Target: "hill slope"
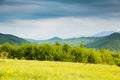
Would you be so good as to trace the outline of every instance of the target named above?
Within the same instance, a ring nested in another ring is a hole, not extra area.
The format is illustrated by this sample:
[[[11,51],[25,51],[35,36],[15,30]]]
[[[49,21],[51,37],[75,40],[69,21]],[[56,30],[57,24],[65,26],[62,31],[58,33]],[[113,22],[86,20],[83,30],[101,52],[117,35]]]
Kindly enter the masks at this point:
[[[101,39],[101,37],[81,37],[79,38],[67,39],[64,40],[63,43],[67,43],[72,45],[75,46],[79,46],[81,43],[85,45],[89,43],[91,43],[97,40]]]
[[[108,36],[102,37],[82,37],[78,38],[64,39],[60,39],[55,37],[55,38],[50,39],[46,40],[41,40],[37,42],[41,44],[42,43],[52,43],[53,44],[57,41],[58,41],[62,44],[67,43],[74,46],[78,46],[82,43],[87,47],[91,48],[102,49],[107,49],[113,51],[120,51],[120,33],[113,33]]]
[[[56,41],[60,42],[61,44],[62,42],[64,40],[58,37],[54,37],[52,38],[47,40],[43,40],[35,41],[41,44],[44,43],[50,43],[55,44]]]
[[[11,44],[18,44],[19,45],[20,44],[27,43],[29,42],[25,40],[16,36],[8,34],[4,34],[0,33],[0,44],[3,44],[7,42]]]
[[[99,39],[101,39],[101,37],[85,37],[75,38],[67,39],[63,39],[55,37],[54,38],[46,40],[43,40],[35,41],[41,44],[42,43],[50,43],[55,44],[56,41],[60,42],[62,44],[67,43],[74,46],[78,46],[82,43],[86,45],[86,44],[91,43]]]
[[[86,46],[91,48],[104,49],[104,48],[107,49],[114,51],[120,51],[120,33],[114,33],[110,35],[102,38],[94,42],[87,44]]]

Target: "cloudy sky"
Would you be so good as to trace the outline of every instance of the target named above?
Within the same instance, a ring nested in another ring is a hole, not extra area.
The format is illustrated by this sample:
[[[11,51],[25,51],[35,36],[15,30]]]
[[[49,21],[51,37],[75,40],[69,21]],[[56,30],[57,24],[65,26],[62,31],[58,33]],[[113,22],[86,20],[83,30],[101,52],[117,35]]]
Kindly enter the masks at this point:
[[[63,38],[67,38],[85,36],[90,36],[102,31],[120,31],[120,0],[0,0],[0,33],[11,34],[24,38],[41,39],[47,39],[56,36]]]

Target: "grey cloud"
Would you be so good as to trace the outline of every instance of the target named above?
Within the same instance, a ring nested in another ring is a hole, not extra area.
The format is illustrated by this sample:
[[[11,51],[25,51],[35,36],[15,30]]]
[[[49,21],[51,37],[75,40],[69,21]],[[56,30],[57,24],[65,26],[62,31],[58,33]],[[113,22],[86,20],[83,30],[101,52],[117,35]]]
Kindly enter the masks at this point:
[[[2,6],[0,8],[0,21],[5,21],[13,19],[38,19],[49,18],[66,17],[118,17],[119,19],[120,15],[120,0],[2,0]]]
[[[0,5],[2,5],[4,1],[5,0],[0,0]]]

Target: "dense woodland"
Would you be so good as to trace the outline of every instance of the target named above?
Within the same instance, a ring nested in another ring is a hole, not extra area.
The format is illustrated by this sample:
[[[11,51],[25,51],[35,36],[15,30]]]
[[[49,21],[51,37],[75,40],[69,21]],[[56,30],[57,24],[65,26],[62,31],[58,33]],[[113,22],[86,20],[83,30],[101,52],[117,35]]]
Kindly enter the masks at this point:
[[[1,58],[18,59],[35,60],[42,60],[59,61],[75,62],[88,63],[92,63],[99,64],[97,63],[104,64],[114,64],[120,66],[120,52],[112,52],[108,50],[102,49],[104,50],[97,50],[89,48],[85,48],[83,44],[80,44],[80,46],[71,46],[68,44],[61,45],[59,42],[56,42],[55,45],[51,44],[31,44],[27,43],[29,44],[18,45],[20,46],[16,45],[12,45],[8,43],[7,43],[0,45],[0,56]]]

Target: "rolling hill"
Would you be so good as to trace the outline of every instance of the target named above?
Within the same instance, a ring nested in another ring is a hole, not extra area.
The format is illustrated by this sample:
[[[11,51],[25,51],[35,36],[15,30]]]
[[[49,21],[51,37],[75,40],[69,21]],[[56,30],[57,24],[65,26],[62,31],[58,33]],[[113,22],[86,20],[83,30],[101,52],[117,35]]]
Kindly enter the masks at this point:
[[[53,38],[46,40],[40,40],[35,42],[42,44],[43,43],[50,43],[55,44],[56,41],[60,42],[61,44],[63,40],[64,39],[57,37],[53,37]]]
[[[63,39],[56,37],[46,40],[42,40],[36,41],[41,44],[44,43],[50,43],[55,44],[56,41],[60,42],[62,44],[67,43],[73,46],[79,46],[82,42],[86,47],[90,48],[101,49],[108,49],[112,51],[120,51],[120,33],[116,33],[118,32],[114,33],[113,33],[107,36],[101,37],[85,37],[75,38],[67,39]]]
[[[67,39],[63,39],[56,37],[46,40],[43,40],[35,41],[41,44],[44,43],[50,43],[55,44],[56,41],[60,42],[62,44],[66,43],[71,45],[74,46],[79,46],[81,43],[85,45],[89,43],[91,43],[102,38],[103,37],[85,37],[75,38]]]
[[[102,49],[108,49],[112,51],[120,51],[120,33],[114,33],[108,36],[106,36],[98,40],[88,44],[86,46],[91,48]]]
[[[97,40],[101,39],[101,37],[79,37],[81,38],[77,38],[67,39],[63,40],[63,43],[67,43],[72,45],[75,46],[79,46],[81,43],[85,45],[89,43],[91,43]]]
[[[53,41],[51,40],[56,41],[62,40],[62,39],[58,37],[54,37],[50,39],[49,40]]]
[[[23,39],[13,35],[9,34],[4,34],[0,33],[0,44],[3,44],[7,42],[11,44],[15,44],[19,45],[25,43],[29,43],[29,42]]]

